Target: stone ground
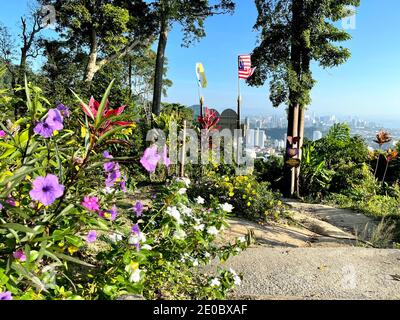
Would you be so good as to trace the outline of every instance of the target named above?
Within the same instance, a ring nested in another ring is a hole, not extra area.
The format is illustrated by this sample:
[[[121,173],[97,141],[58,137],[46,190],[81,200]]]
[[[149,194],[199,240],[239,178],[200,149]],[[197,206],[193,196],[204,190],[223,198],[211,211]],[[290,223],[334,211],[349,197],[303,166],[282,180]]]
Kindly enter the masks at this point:
[[[241,254],[228,260],[222,267],[231,268],[244,275],[243,283],[234,293],[232,298],[243,299],[376,299],[400,299],[400,250],[360,247],[355,235],[365,230],[369,231],[376,227],[376,222],[362,214],[326,206],[286,201],[291,211],[291,218],[295,223],[286,225],[275,223],[263,225],[239,219],[230,220],[231,227],[223,236],[223,241],[228,241],[242,235],[246,235],[252,229],[257,243]]]

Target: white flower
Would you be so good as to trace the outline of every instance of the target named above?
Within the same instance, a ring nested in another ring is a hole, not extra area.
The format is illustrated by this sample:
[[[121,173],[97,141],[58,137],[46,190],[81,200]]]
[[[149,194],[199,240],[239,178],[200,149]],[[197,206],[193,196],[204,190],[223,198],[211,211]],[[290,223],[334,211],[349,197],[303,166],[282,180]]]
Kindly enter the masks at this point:
[[[111,241],[116,242],[121,241],[123,239],[122,235],[115,233],[114,233],[109,236],[109,237]]]
[[[210,235],[216,235],[220,232],[219,231],[215,226],[212,226],[208,228],[207,231]]]
[[[193,218],[197,225],[201,224],[202,220],[198,218]]]
[[[184,230],[180,229],[176,231],[175,232],[173,236],[175,239],[180,240],[184,240],[186,236],[186,232]]]
[[[107,187],[103,189],[103,192],[107,194],[112,194],[115,190],[116,189],[109,187]]]
[[[195,267],[199,265],[198,259],[194,259],[192,265],[193,263],[194,268]]]
[[[196,202],[199,204],[205,204],[205,199],[200,196],[196,198]]]
[[[181,205],[181,210],[183,214],[188,216],[191,217],[192,217],[192,209],[185,206],[186,205]]]
[[[220,286],[221,284],[218,278],[213,278],[211,281],[210,285],[213,287]]]
[[[240,237],[237,239],[239,243],[245,243],[246,242],[246,238],[244,237]]]
[[[205,229],[205,225],[203,224],[198,225],[194,226],[194,229],[197,231],[203,231]]]
[[[238,275],[234,275],[234,283],[236,286],[240,286],[242,282],[239,276]]]
[[[136,245],[140,243],[141,242],[145,242],[146,240],[145,234],[141,233],[139,235],[135,234],[131,235],[128,240],[128,243],[131,245]]]
[[[236,246],[235,250],[238,254],[239,253],[243,250],[241,248],[237,247]]]
[[[131,281],[129,282],[136,283],[140,281],[140,274],[141,270],[139,268],[137,269],[132,272],[131,272],[129,280]]]
[[[142,246],[142,249],[146,250],[150,250],[149,251],[153,249],[150,245],[146,244]]]
[[[185,177],[180,178],[176,179],[177,182],[182,182],[187,186],[185,187],[189,187],[191,183],[190,179]]]
[[[178,224],[182,224],[184,223],[181,217],[181,215],[177,208],[175,207],[168,207],[166,210],[167,214],[174,218],[178,223]]]
[[[208,252],[207,252],[204,254],[205,258],[210,258],[211,256],[212,255]]]
[[[181,196],[182,195],[186,194],[187,190],[186,188],[182,188],[178,190],[178,192]]]
[[[220,205],[220,208],[224,211],[228,213],[231,213],[233,209],[233,206],[232,205],[228,203],[223,203],[225,204]]]

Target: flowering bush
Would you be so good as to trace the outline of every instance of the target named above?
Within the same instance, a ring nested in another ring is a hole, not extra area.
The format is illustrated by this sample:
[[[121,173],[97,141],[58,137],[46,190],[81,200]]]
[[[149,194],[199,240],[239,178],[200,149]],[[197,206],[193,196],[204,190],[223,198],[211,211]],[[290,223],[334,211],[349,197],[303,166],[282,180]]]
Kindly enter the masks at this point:
[[[278,199],[276,194],[271,191],[267,182],[258,182],[255,177],[251,175],[247,176],[242,176],[210,174],[208,177],[200,181],[192,188],[190,192],[193,196],[202,195],[208,199],[215,199],[221,202],[229,203],[234,208],[233,212],[237,215],[257,220],[259,219],[264,220],[272,217],[276,219],[284,214],[285,208],[281,201]]]
[[[115,141],[115,136],[133,124],[120,119],[124,107],[111,109],[108,100],[112,83],[107,90],[99,104],[93,99],[86,105],[81,99],[81,108],[70,109],[62,105],[47,110],[48,103],[39,90],[32,91],[26,83],[27,115],[16,122],[8,125],[1,123],[0,142],[0,265],[0,300],[19,299],[114,299],[123,294],[142,294],[148,298],[169,297],[173,298],[188,297],[223,298],[226,292],[241,280],[233,271],[220,270],[219,275],[209,278],[193,275],[193,269],[217,256],[223,259],[245,248],[249,240],[240,239],[236,243],[219,248],[213,243],[216,234],[226,227],[224,207],[216,202],[200,203],[186,196],[186,182],[174,182],[159,194],[152,204],[146,205],[129,197],[126,182],[128,178],[120,158],[108,150]],[[79,124],[71,123],[71,113]],[[165,164],[167,150],[161,153]]]

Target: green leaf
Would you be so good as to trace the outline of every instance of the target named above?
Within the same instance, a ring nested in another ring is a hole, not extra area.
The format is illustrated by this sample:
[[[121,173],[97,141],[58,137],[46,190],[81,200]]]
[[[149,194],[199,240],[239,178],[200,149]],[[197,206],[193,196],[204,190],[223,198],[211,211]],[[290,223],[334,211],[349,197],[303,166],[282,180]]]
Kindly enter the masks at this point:
[[[95,266],[85,262],[81,260],[61,253],[54,253],[56,256],[63,260],[69,261],[71,262],[85,266],[94,268]]]
[[[102,141],[118,132],[126,128],[125,126],[118,126],[114,128],[104,134],[98,139],[97,143],[100,144]]]
[[[71,91],[73,94],[81,104],[82,108],[84,108],[84,109],[90,116],[94,121],[94,115],[93,113],[87,104],[83,102],[83,101],[72,89]]]
[[[101,123],[102,118],[103,116],[103,112],[105,108],[108,101],[108,98],[110,94],[112,88],[115,81],[115,79],[114,78],[111,82],[102,98],[102,100],[98,109],[95,124],[95,128],[98,129]]]
[[[13,176],[8,177],[1,182],[0,185],[0,186],[4,186],[8,184],[8,183],[19,179],[24,178],[29,174],[38,170],[39,170],[39,168],[35,168],[23,167],[15,171]]]
[[[0,228],[10,229],[16,231],[18,231],[26,233],[34,234],[38,234],[38,232],[32,229],[20,224],[16,223],[8,223],[0,225]]]
[[[26,73],[24,79],[25,87],[26,97],[27,99],[26,103],[28,110],[28,111],[32,111],[33,109],[33,107],[31,99],[30,92],[27,80]]]
[[[84,244],[83,240],[79,237],[71,235],[66,235],[65,238],[68,244],[72,245],[78,248],[84,245]]]

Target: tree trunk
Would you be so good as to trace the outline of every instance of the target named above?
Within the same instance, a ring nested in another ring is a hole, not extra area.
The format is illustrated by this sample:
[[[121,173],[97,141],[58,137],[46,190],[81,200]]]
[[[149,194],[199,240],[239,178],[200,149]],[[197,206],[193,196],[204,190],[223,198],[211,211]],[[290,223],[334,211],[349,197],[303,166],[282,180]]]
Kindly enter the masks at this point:
[[[132,99],[133,90],[132,89],[132,59],[129,55],[128,60],[128,69],[129,67],[128,74],[129,90],[129,99]]]
[[[304,124],[305,116],[305,107],[300,107],[299,111],[298,124],[298,133],[299,141],[298,145],[299,151],[299,156],[300,162],[302,159],[302,148],[304,141],[304,128],[305,122]],[[296,188],[296,192],[297,196],[300,196],[300,178],[301,164],[296,170],[296,180],[295,184]]]
[[[303,5],[303,0],[294,0],[292,7],[292,16],[291,39],[291,66],[300,80],[301,78],[301,47],[300,43],[302,34],[301,32]],[[290,143],[289,139],[287,139],[286,146],[284,170],[284,185],[283,194],[287,197],[293,197],[298,189],[298,179],[296,179],[296,169],[287,165],[286,160],[290,159],[288,152],[288,148],[298,148],[297,144]],[[300,107],[298,101],[298,93],[291,88],[290,87],[289,98],[290,102],[288,116],[288,127],[287,136],[295,138],[298,137],[299,115],[299,111]]]
[[[165,53],[168,37],[168,30],[167,21],[163,20],[161,21],[159,38],[155,70],[154,86],[153,95],[152,113],[156,115],[160,115],[161,105],[162,89],[165,57]]]
[[[98,48],[98,44],[96,31],[93,29],[91,33],[91,45],[88,63],[86,69],[85,78],[85,82],[91,82],[93,79],[95,74],[98,70],[97,62]]]

